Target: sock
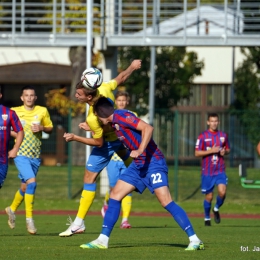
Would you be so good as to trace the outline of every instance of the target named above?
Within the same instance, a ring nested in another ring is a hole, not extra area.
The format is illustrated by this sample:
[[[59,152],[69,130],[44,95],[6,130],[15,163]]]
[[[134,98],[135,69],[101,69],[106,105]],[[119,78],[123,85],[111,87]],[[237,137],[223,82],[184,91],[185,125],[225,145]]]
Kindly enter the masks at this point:
[[[24,199],[24,195],[25,193],[21,191],[23,190],[19,189],[15,194],[13,201],[10,207],[10,208],[14,213],[20,205]]]
[[[110,196],[110,192],[108,191],[107,190],[104,201],[104,205],[108,205],[108,201]]]
[[[83,224],[83,219],[78,217],[76,217],[74,221],[73,221],[75,225],[80,226]]]
[[[27,186],[24,197],[25,207],[26,214],[26,218],[32,218],[33,216],[33,206],[34,202],[35,192],[37,186],[36,182],[32,182],[32,183],[27,184]]]
[[[102,228],[101,234],[105,235],[108,237],[109,237],[112,231],[114,226],[118,219],[120,214],[121,202],[110,198],[109,200],[109,204],[108,209],[105,215],[103,223]]]
[[[197,235],[196,234],[193,235],[189,237],[190,242],[197,242],[201,240],[197,237]]]
[[[178,205],[174,202],[172,200],[165,208],[166,210],[171,213],[171,214],[174,218],[174,219],[178,224],[186,233],[188,236],[189,237],[195,234],[195,233],[188,217],[184,210]]]
[[[96,192],[96,183],[90,184],[86,184],[85,182],[81,196],[79,209],[78,210],[77,217],[81,218],[82,220],[86,218],[85,217],[94,200]]]
[[[102,245],[108,246],[109,238],[109,237],[103,234],[100,234],[98,238],[97,239],[98,241],[102,243]]]
[[[127,220],[129,216],[131,211],[132,201],[132,196],[133,195],[129,194],[124,198],[123,197],[122,204],[122,223]]]
[[[210,220],[210,216],[211,202],[209,202],[206,200],[205,199],[203,205],[204,209],[204,213],[205,219],[206,219]]]
[[[216,198],[216,203],[214,209],[215,211],[219,211],[217,210],[223,205],[225,198],[225,196],[222,198],[218,196]]]

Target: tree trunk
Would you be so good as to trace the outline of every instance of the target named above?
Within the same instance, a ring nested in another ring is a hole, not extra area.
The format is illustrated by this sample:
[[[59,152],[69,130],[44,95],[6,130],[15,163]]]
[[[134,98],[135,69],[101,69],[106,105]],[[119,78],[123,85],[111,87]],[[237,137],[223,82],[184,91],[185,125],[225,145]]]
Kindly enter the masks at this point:
[[[71,47],[69,53],[69,57],[71,62],[73,74],[72,83],[71,81],[70,97],[71,99],[75,99],[75,95],[76,85],[80,80],[81,75],[82,73],[86,68],[86,48],[81,46],[82,47],[78,46],[79,47]],[[72,164],[75,165],[85,165],[86,161],[85,159],[86,155],[86,146],[83,144],[76,142],[72,142]],[[73,133],[80,136],[85,136],[86,132],[84,130],[80,130],[78,126],[80,122],[84,122],[86,118],[86,114],[82,114],[72,118],[72,124],[71,128]]]

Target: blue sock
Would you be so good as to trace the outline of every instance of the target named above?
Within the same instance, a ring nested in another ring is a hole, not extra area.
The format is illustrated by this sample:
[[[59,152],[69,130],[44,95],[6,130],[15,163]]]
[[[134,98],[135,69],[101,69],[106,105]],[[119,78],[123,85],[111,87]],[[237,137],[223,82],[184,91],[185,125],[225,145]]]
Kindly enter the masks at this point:
[[[34,182],[27,184],[27,185],[25,193],[33,195],[35,194],[35,191],[37,186],[36,182]]]
[[[211,206],[211,202],[209,202],[206,200],[204,200],[204,206],[203,204],[204,208],[204,211],[205,219],[210,219],[210,212]]]
[[[186,233],[188,236],[189,237],[195,234],[195,233],[186,213],[181,207],[174,202],[173,201],[169,203],[165,208],[168,212],[170,212],[174,219],[178,224]]]
[[[108,209],[106,212],[103,223],[102,228],[101,234],[103,234],[109,237],[112,231],[114,226],[118,219],[120,214],[121,205],[121,201],[118,201],[110,198],[108,202]]]
[[[215,206],[218,210],[223,204],[225,199],[225,195],[223,198],[220,198],[218,195],[216,199],[216,204]]]

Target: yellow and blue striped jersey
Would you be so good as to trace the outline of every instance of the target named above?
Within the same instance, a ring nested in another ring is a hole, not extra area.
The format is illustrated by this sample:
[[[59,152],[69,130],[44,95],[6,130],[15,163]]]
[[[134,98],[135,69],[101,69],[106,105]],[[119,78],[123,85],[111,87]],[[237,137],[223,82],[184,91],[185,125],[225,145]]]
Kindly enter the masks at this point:
[[[42,132],[34,133],[32,132],[31,127],[33,123],[35,124],[39,124],[45,127],[53,127],[52,121],[51,121],[49,113],[46,107],[39,106],[35,106],[33,110],[26,110],[24,106],[23,105],[21,106],[11,108],[15,111],[19,118],[24,130],[24,138],[22,143],[17,154],[17,155],[24,156],[32,158],[38,158],[40,157],[41,149],[41,140]]]
[[[104,136],[106,141],[113,141],[117,140],[117,137],[112,128],[112,127],[107,130],[104,130],[101,125],[100,122],[97,117],[94,113],[93,110],[93,106],[90,106],[86,120],[86,121],[90,128],[94,133],[92,138],[100,138],[103,136],[103,132],[104,132]],[[115,80],[110,80],[112,81],[105,82],[104,81],[98,89],[97,97],[101,95],[110,99],[114,102],[115,100],[114,93],[113,95],[113,90],[115,90],[117,86],[117,81]]]

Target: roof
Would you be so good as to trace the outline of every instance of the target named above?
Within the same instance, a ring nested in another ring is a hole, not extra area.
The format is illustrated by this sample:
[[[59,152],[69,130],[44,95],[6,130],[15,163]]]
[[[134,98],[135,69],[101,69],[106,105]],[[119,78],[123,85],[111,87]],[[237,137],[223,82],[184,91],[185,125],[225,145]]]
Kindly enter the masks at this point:
[[[185,18],[186,20],[186,35],[199,35],[203,36],[208,35],[215,36],[225,34],[225,33],[230,35],[241,33],[243,32],[244,25],[243,20],[243,13],[235,11],[229,8],[227,10],[227,15],[225,16],[224,9],[220,9],[209,5],[203,5],[196,9],[188,10],[186,14],[182,13],[174,17],[159,23],[159,35],[183,35],[185,26]],[[153,28],[149,26],[145,31],[147,35],[152,34]],[[227,25],[227,31],[225,32],[225,22]],[[135,34],[143,34],[143,30]]]

